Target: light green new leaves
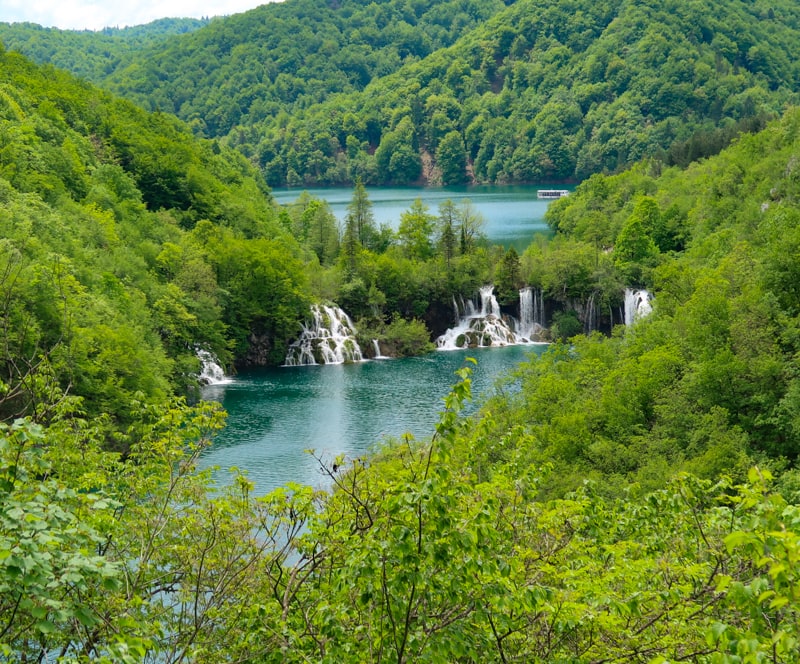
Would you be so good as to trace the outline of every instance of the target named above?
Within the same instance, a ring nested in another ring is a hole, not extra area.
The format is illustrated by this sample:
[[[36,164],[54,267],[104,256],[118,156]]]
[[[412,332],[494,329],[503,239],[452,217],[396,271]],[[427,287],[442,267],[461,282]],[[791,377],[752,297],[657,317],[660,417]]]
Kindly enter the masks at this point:
[[[52,651],[70,652],[75,632],[91,628],[102,619],[87,593],[97,585],[113,591],[119,585],[120,567],[97,553],[105,541],[104,533],[98,529],[97,514],[109,510],[115,505],[100,493],[79,493],[56,478],[36,480],[50,475],[52,469],[42,453],[43,434],[41,429],[22,420],[9,425],[0,425],[0,648],[8,652],[40,656]]]
[[[741,557],[746,571],[737,578],[724,578],[726,601],[736,612],[731,620],[715,625],[707,639],[721,651],[717,661],[726,663],[739,662],[746,663],[768,661],[799,662],[800,626],[800,507],[786,503],[780,495],[768,493],[770,472],[752,469],[748,475],[749,482],[732,501],[748,511],[748,518],[740,529],[734,531],[724,539],[728,551]]]

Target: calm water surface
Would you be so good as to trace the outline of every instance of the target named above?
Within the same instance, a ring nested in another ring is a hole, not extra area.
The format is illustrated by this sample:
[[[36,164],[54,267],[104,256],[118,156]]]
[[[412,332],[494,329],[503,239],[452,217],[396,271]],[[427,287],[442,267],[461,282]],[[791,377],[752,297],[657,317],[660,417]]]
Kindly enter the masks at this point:
[[[476,402],[489,391],[501,372],[514,366],[531,353],[542,353],[545,345],[534,345],[452,352],[439,351],[420,357],[389,360],[375,360],[355,364],[280,368],[240,374],[231,383],[205,387],[204,399],[220,401],[229,414],[228,425],[202,460],[204,466],[219,466],[218,480],[225,482],[228,468],[235,467],[246,470],[258,493],[265,493],[290,481],[317,486],[327,486],[317,463],[305,450],[311,449],[328,459],[342,453],[352,457],[362,455],[388,436],[399,437],[408,432],[420,438],[430,437],[444,405],[442,401],[457,378],[453,373],[465,364],[465,357],[474,357],[479,363],[473,370],[473,394]]]
[[[430,214],[438,214],[439,205],[448,199],[458,203],[468,199],[487,221],[484,231],[491,242],[514,247],[519,251],[523,250],[537,234],[551,234],[543,218],[549,202],[537,200],[537,190],[542,187],[534,185],[486,185],[482,186],[432,188],[410,187],[378,188],[366,187],[377,225],[386,224],[396,230],[402,213],[408,210],[415,199],[420,198],[428,206]],[[353,188],[331,188],[289,189],[273,189],[273,197],[281,204],[292,203],[304,191],[318,198],[326,200],[339,221],[343,221],[352,198]]]
[[[479,360],[473,375],[473,390],[476,400],[491,387],[499,374],[519,363],[527,354],[542,352],[544,346],[521,346],[467,351],[438,352],[417,358],[372,361],[348,365],[281,368],[241,374],[228,384],[206,387],[203,398],[220,401],[229,413],[228,425],[201,461],[206,466],[219,466],[218,481],[226,481],[228,469],[234,466],[246,471],[262,494],[290,481],[319,486],[326,484],[315,460],[304,451],[311,448],[328,459],[342,453],[359,457],[387,437],[399,437],[408,432],[419,438],[430,437],[443,407],[443,399],[456,379],[454,373],[469,355]],[[484,230],[490,241],[523,251],[537,234],[549,232],[543,219],[548,203],[536,199],[537,186],[480,186],[436,188],[367,188],[376,222],[398,228],[400,216],[418,196],[437,215],[439,204],[448,199],[458,203],[468,198],[487,221]],[[352,197],[352,188],[307,189],[309,193],[328,202],[337,218],[342,222]],[[273,190],[277,202],[292,203],[304,189]]]

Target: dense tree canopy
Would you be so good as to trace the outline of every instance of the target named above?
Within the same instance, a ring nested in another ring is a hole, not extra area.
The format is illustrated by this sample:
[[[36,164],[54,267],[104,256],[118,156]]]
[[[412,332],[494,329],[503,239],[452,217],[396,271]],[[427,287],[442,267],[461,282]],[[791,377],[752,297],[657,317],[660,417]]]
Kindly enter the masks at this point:
[[[784,56],[797,41],[800,22],[796,5],[788,2],[771,9],[736,0],[715,2],[711,12],[706,4],[683,1],[670,3],[536,2],[523,0],[514,3],[452,45],[383,78],[374,80],[362,94],[350,94],[295,113],[277,132],[267,121],[258,154],[273,162],[282,157],[296,132],[313,130],[318,135],[338,135],[338,112],[348,111],[367,121],[353,138],[374,147],[409,119],[421,153],[443,158],[442,172],[453,165],[455,139],[449,137],[444,155],[439,144],[451,131],[461,135],[473,179],[482,182],[531,182],[582,179],[597,171],[615,171],[643,157],[660,155],[677,163],[716,152],[737,130],[763,127],[764,118],[778,114],[786,101],[795,101],[798,67]],[[325,153],[330,167],[322,181],[347,180],[348,175],[334,159],[338,150]],[[372,118],[382,129],[380,140],[370,136],[366,128]],[[390,180],[379,162],[373,182]],[[279,183],[280,168],[268,176]],[[750,57],[754,47],[763,59]]]
[[[454,159],[460,139],[474,163],[501,174],[574,166],[594,173],[547,211],[554,239],[539,239],[522,253],[486,245],[474,206],[446,201],[434,212],[417,202],[403,215],[398,233],[375,228],[362,182],[355,188],[346,227],[339,230],[326,204],[307,195],[280,210],[252,163],[217,141],[199,140],[174,117],[140,110],[50,67],[40,69],[16,54],[0,52],[0,656],[7,661],[122,662],[643,662],[798,662],[800,453],[800,111],[790,108],[758,134],[743,134],[718,155],[685,165],[687,153],[724,144],[725,118],[753,119],[787,93],[782,39],[797,27],[793,5],[721,2],[699,19],[690,3],[540,6],[535,13],[521,0],[453,47],[477,49],[459,65],[440,51],[412,66],[419,94],[405,96],[401,77],[373,84],[364,98],[393,109],[386,117],[350,112],[345,150],[365,175],[382,162],[397,182],[428,166],[422,157],[428,147]],[[370,337],[393,342],[398,354],[426,349],[432,313],[493,278],[505,302],[524,284],[542,293],[561,343],[521,365],[469,419],[460,414],[471,391],[470,371],[462,368],[430,438],[387,441],[366,458],[317,459],[333,490],[288,485],[262,497],[241,474],[220,488],[196,464],[224,420],[215,404],[189,405],[175,394],[189,388],[200,347],[227,361],[278,362],[314,299],[336,300],[361,318]],[[647,78],[619,55],[634,44],[660,67],[680,69],[682,77],[629,97]],[[493,114],[469,116],[470,102],[423,75],[439,57],[450,89],[477,85]],[[624,288],[647,288],[653,295],[652,314],[621,326]],[[558,66],[580,52],[589,87],[576,99],[560,87]],[[648,151],[671,126],[680,148],[615,175],[600,173]],[[684,82],[699,106],[724,104],[708,126],[686,103]],[[299,136],[320,169],[326,153],[310,132]],[[278,118],[288,135],[315,115]],[[600,56],[597,30],[620,48]],[[561,130],[588,143],[547,142]],[[667,35],[673,15],[686,20],[686,30]],[[507,54],[530,60],[517,74]],[[398,28],[411,45],[422,35]],[[576,129],[592,118],[591,136]],[[371,18],[388,5],[370,4]]]
[[[253,334],[265,336],[271,361],[276,361],[304,315],[309,298],[300,247],[281,229],[265,184],[257,172],[237,153],[197,139],[175,119],[162,114],[146,114],[129,103],[114,99],[53,69],[39,70],[16,54],[3,53],[0,106],[0,198],[3,365],[0,384],[16,386],[0,397],[3,418],[34,413],[54,388],[83,397],[87,412],[125,421],[135,394],[156,402],[189,385],[198,369],[197,347],[213,351],[226,362],[243,355]]]
[[[100,31],[73,31],[48,28],[29,23],[0,23],[0,41],[9,49],[19,51],[37,63],[49,63],[73,73],[87,80],[97,82],[108,76],[111,72],[138,57],[138,52],[155,44],[168,41],[176,36],[196,30],[208,24],[208,20],[184,18],[165,18],[140,26],[120,28],[108,27]]]
[[[190,123],[198,134],[222,139],[259,163],[271,184],[336,183],[405,183],[420,180],[456,183],[468,176],[479,182],[526,182],[580,180],[598,171],[614,172],[650,155],[679,165],[717,152],[742,130],[757,130],[796,98],[800,69],[789,56],[800,44],[800,13],[794,1],[715,0],[711,5],[693,0],[662,2],[574,0],[419,3],[396,0],[313,3],[309,0],[288,0],[215,21],[170,40],[154,27],[141,33],[98,34],[50,33],[44,41],[32,26],[4,26],[0,38],[29,56],[63,65],[151,109],[174,113]],[[90,67],[74,45],[93,54]],[[426,159],[439,167],[423,169]],[[109,53],[106,63],[97,51]]]

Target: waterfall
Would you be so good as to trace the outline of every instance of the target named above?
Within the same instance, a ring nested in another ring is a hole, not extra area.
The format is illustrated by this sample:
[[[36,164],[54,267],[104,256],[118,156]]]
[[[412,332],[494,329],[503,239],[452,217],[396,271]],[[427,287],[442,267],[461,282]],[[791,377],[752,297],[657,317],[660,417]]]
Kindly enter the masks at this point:
[[[519,332],[524,336],[530,336],[529,331],[533,329],[534,322],[534,311],[533,294],[531,288],[525,288],[519,291],[520,297],[520,311]]]
[[[592,332],[597,329],[597,320],[596,301],[597,291],[593,291],[587,300],[584,325],[584,333],[588,335]]]
[[[544,297],[542,289],[538,288],[533,291],[534,295],[533,301],[534,323],[538,325],[541,329],[546,327]]]
[[[474,302],[469,299],[465,301],[463,297],[459,295],[457,300],[453,295],[453,302],[455,318],[453,323],[457,326],[463,317],[472,317],[480,314],[479,313]]]
[[[199,382],[204,385],[222,384],[231,382],[231,379],[225,375],[224,371],[219,362],[218,358],[211,352],[201,348],[196,348],[196,355],[201,363],[201,370],[197,377]]]
[[[338,364],[363,361],[362,352],[355,338],[356,330],[347,314],[338,307],[323,305],[312,305],[311,311],[313,320],[310,324],[304,325],[300,337],[289,346],[285,360],[285,366],[300,366],[322,364]]]
[[[651,295],[647,290],[635,290],[629,288],[625,290],[624,305],[624,319],[625,325],[629,326],[636,320],[646,316],[652,311],[652,307],[650,303]]]
[[[511,326],[501,315],[500,309],[492,285],[479,288],[479,303],[466,302],[462,308],[458,324],[453,328],[449,329],[435,341],[439,350],[453,350],[460,349],[504,346],[529,343],[530,335],[524,335],[520,324],[511,318]],[[531,310],[535,312],[535,307],[531,303]],[[521,291],[521,298],[530,296],[523,296]]]
[[[491,285],[480,287],[479,292],[481,300],[481,305],[480,316],[485,317],[492,315],[499,318],[501,314],[499,305],[494,294],[494,286]]]
[[[529,339],[540,335],[545,326],[544,303],[544,299],[540,289],[528,287],[520,290],[520,318],[516,333],[523,338]]]
[[[374,355],[373,354],[373,359],[390,359],[389,356],[382,355],[379,342],[376,338],[372,340],[373,351]]]

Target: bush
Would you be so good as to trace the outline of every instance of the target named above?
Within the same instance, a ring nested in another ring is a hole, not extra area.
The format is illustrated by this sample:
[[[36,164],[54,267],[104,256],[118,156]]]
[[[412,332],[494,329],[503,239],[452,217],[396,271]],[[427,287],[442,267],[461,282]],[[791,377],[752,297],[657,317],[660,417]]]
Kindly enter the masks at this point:
[[[553,317],[553,322],[551,328],[551,334],[554,339],[564,341],[583,332],[583,325],[579,319],[575,311],[569,311],[565,312],[556,312]]]
[[[374,339],[378,339],[383,354],[393,357],[403,357],[416,356],[432,351],[434,346],[430,339],[430,332],[422,321],[418,319],[406,320],[395,313],[391,323],[382,326],[378,329],[362,326],[363,320],[359,325],[359,341],[364,348]]]

